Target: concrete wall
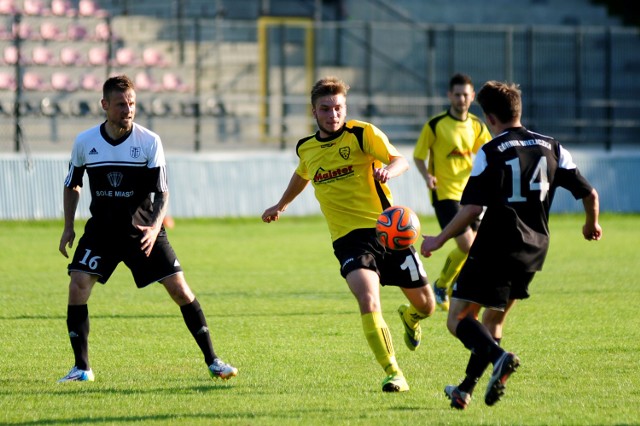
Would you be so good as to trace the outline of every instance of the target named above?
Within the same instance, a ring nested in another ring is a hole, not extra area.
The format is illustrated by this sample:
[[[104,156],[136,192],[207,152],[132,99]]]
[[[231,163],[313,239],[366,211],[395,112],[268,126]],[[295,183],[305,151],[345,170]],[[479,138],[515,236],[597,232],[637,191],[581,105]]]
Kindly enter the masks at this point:
[[[275,204],[287,185],[297,163],[297,158],[291,149],[285,152],[230,152],[201,155],[195,154],[167,153],[170,190],[170,213],[176,217],[259,217],[265,208]],[[68,155],[35,155],[28,162],[23,155],[0,155],[0,220],[29,220],[62,218],[63,209],[62,204],[63,182],[67,172]],[[640,152],[586,152],[573,152],[575,162],[600,193],[602,211],[615,212],[640,212]],[[396,204],[406,204],[421,214],[433,214],[424,183],[413,167],[404,175],[391,182]],[[293,215],[321,214],[310,186],[290,207],[286,214]],[[557,191],[553,212],[581,212],[581,203],[574,200],[566,190]],[[88,184],[85,184],[78,211],[78,217],[89,217],[88,205],[89,201]],[[411,150],[405,147],[404,154],[411,158]]]

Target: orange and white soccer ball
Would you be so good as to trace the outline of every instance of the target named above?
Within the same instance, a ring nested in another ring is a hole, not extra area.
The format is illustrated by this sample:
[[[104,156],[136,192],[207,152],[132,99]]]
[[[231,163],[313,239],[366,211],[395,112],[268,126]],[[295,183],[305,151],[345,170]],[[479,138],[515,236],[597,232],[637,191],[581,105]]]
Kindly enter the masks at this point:
[[[378,241],[387,248],[393,250],[400,250],[405,249],[411,246],[416,242],[420,235],[421,227],[419,219],[415,212],[408,207],[396,205],[385,209],[380,215],[376,224],[376,233]]]

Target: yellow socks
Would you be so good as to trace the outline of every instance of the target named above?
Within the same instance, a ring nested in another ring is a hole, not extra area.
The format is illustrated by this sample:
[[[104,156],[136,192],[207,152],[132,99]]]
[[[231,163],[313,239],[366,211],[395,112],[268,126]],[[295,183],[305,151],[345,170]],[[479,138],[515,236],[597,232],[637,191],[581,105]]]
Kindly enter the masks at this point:
[[[367,341],[377,361],[388,375],[399,373],[400,371],[396,361],[392,340],[388,327],[382,316],[381,312],[372,312],[362,315],[362,320],[363,330]]]
[[[455,279],[458,275],[468,255],[462,251],[456,246],[448,255],[439,278],[436,283],[436,287],[450,289]]]
[[[411,329],[416,330],[419,326],[419,321],[428,317],[416,310],[416,308],[410,303],[409,306],[402,314],[405,322]]]

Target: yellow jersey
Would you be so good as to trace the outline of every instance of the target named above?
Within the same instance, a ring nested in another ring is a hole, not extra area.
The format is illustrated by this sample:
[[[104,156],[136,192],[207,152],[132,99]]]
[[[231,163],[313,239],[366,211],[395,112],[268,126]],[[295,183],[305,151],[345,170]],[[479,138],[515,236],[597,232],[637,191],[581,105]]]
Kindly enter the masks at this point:
[[[414,158],[428,161],[427,171],[437,178],[436,196],[439,201],[444,199],[460,201],[462,194],[470,175],[473,164],[473,157],[482,145],[492,139],[491,135],[487,127],[476,115],[469,112],[466,121],[459,120],[452,116],[447,110],[431,118],[424,126],[414,149]]]
[[[373,169],[382,167],[390,162],[391,157],[401,156],[382,131],[370,123],[350,119],[337,135],[333,135],[329,138],[320,138],[318,133],[300,140],[295,150],[300,160],[295,172],[304,179],[312,182],[316,198],[325,217],[333,241],[358,228],[374,228],[379,214],[386,208],[393,204],[392,196],[388,185],[373,179]]]

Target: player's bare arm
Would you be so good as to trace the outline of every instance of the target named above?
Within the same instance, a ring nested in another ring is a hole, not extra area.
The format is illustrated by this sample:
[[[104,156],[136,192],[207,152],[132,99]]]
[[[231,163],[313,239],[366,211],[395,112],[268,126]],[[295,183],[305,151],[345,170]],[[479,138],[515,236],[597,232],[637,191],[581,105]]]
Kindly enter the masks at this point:
[[[281,213],[283,213],[291,202],[305,189],[309,182],[310,181],[303,178],[294,172],[290,181],[286,189],[278,203],[275,205],[266,209],[262,215],[263,222],[268,223],[278,220]]]
[[[135,225],[143,234],[141,241],[141,248],[145,255],[149,256],[151,252],[161,228],[162,223],[168,209],[169,192],[156,192],[154,196],[153,205],[153,213],[151,219],[151,225],[147,226]]]
[[[459,234],[482,214],[483,210],[483,206],[468,204],[463,206],[453,219],[448,223],[438,236],[431,236],[423,235],[424,239],[421,245],[421,254],[425,257],[430,257],[433,251],[437,250],[443,246],[448,240]]]
[[[409,166],[408,162],[404,156],[395,156],[391,158],[389,164],[383,168],[377,168],[373,170],[373,175],[374,179],[383,183],[387,182],[392,178],[396,177],[402,174],[408,170]]]
[[[600,240],[602,236],[602,230],[598,222],[599,212],[599,197],[596,190],[593,188],[591,193],[582,199],[583,204],[586,216],[583,228],[583,235],[586,240]]]
[[[59,246],[59,250],[64,257],[68,258],[67,247],[72,248],[75,237],[74,224],[76,211],[80,196],[81,188],[82,187],[76,186],[72,188],[65,187],[63,195],[64,223],[64,227]]]
[[[428,171],[426,163],[427,160],[424,160],[414,157],[414,162],[417,169],[427,185],[428,189],[433,190],[437,188],[437,180],[435,176],[431,175]]]

